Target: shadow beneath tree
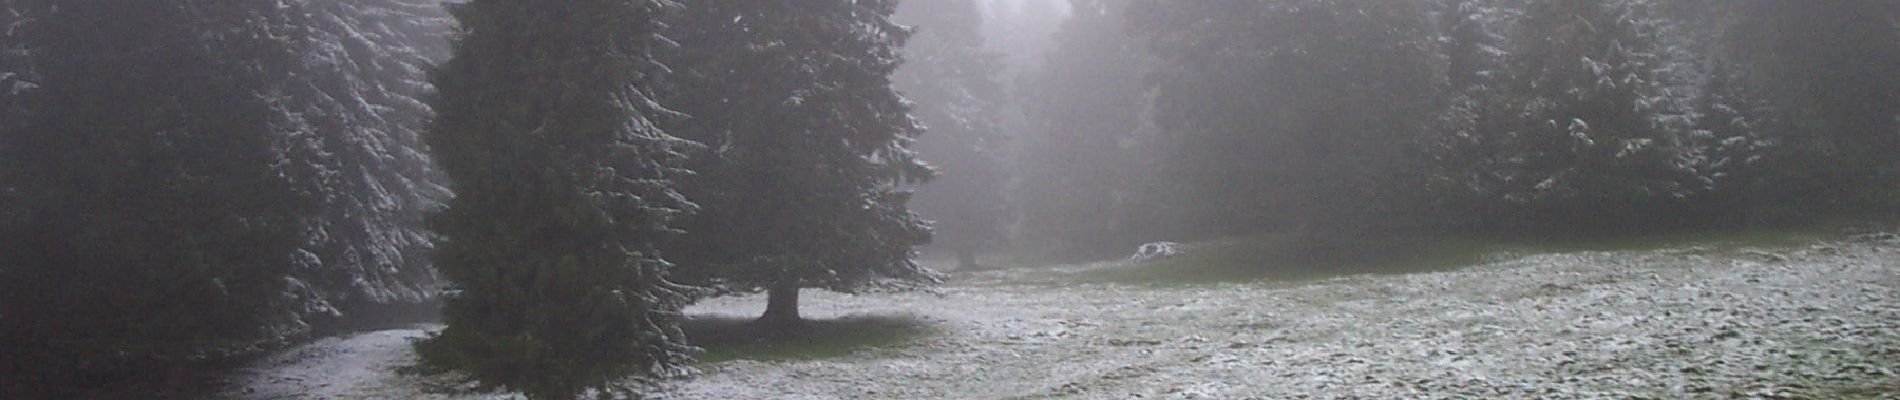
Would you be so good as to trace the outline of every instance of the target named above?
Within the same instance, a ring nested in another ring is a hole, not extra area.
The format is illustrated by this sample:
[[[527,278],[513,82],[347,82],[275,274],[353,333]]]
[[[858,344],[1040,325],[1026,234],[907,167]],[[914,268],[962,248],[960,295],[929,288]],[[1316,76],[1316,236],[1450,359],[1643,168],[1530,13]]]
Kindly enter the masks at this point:
[[[771,361],[803,360],[844,357],[862,353],[898,349],[938,332],[931,322],[912,316],[847,316],[842,318],[806,320],[795,328],[760,326],[751,318],[700,315],[689,317],[682,325],[691,344],[706,350],[697,357],[699,363],[707,364],[738,360]]]

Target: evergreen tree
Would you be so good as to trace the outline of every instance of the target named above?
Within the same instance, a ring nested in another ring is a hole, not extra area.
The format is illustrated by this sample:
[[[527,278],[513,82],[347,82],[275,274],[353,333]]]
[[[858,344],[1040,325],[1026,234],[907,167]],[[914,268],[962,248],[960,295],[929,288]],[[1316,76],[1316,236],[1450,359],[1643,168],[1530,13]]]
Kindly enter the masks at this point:
[[[1451,96],[1432,131],[1423,138],[1422,155],[1427,158],[1431,169],[1422,189],[1447,223],[1466,226],[1487,223],[1479,220],[1493,204],[1486,201],[1499,197],[1504,185],[1509,156],[1502,150],[1514,111],[1508,109],[1506,83],[1509,71],[1505,65],[1510,46],[1507,34],[1523,7],[1501,0],[1445,0],[1438,11],[1438,40],[1446,61],[1446,83]]]
[[[1701,199],[1704,212],[1718,217],[1743,217],[1763,211],[1763,195],[1775,193],[1773,188],[1765,186],[1777,172],[1768,159],[1782,149],[1775,133],[1790,130],[1765,101],[1757,88],[1747,83],[1738,70],[1715,63],[1715,68],[1694,105],[1697,117],[1695,128],[1688,136],[1692,141],[1690,146],[1698,151],[1699,175],[1706,177],[1713,186],[1706,199]],[[1752,219],[1731,222],[1753,223]]]
[[[1551,0],[1532,3],[1519,25],[1514,51],[1508,59],[1507,108],[1516,115],[1502,134],[1500,184],[1494,198],[1509,212],[1507,225],[1624,228],[1648,223],[1683,204],[1682,199],[1708,189],[1694,169],[1690,151],[1681,137],[1684,117],[1680,99],[1673,96],[1656,17],[1635,1]]]
[[[1508,40],[1504,31],[1511,28],[1511,21],[1519,17],[1513,12],[1522,7],[1509,0],[1442,0],[1435,12],[1438,16],[1437,27],[1437,40],[1446,58],[1447,86],[1455,91],[1482,90],[1496,85],[1504,72],[1503,63],[1507,53]]]
[[[301,215],[305,239],[293,288],[314,323],[359,323],[411,320],[436,308],[437,279],[427,257],[434,238],[423,228],[422,216],[449,196],[418,135],[432,111],[421,99],[430,89],[425,76],[435,63],[446,56],[452,21],[435,0],[378,0],[355,2],[312,2],[297,24],[306,39],[303,61],[278,67],[297,128],[291,131],[288,171],[300,193],[319,204]]]
[[[896,86],[916,105],[917,116],[930,131],[917,142],[917,151],[938,166],[941,176],[929,185],[919,189],[913,208],[926,217],[934,219],[935,245],[948,248],[957,254],[961,268],[977,267],[975,257],[980,248],[999,242],[1005,209],[1002,190],[1007,178],[1000,164],[1003,88],[996,76],[1001,70],[1000,55],[984,49],[983,17],[975,0],[906,1],[896,16],[899,22],[914,26],[918,31],[905,46],[906,63],[895,75]]]
[[[13,0],[0,0],[0,44],[0,76],[0,107],[11,113],[18,112],[17,98],[20,94],[33,87],[30,67],[29,54],[21,44],[21,26],[24,20]]]
[[[250,351],[296,332],[295,313],[279,294],[299,240],[295,212],[308,205],[284,178],[285,131],[293,129],[280,80],[267,71],[298,58],[296,35],[283,29],[300,9],[276,0],[205,1],[24,0],[16,3],[26,24],[10,27],[9,54],[31,50],[36,88],[13,100],[29,113],[10,115],[0,135],[0,186],[11,191],[0,258],[0,378],[0,397],[62,396],[47,392],[125,382],[135,377],[182,371],[182,364]]]
[[[26,105],[23,100],[26,93],[38,87],[31,64],[29,51],[23,44],[23,30],[24,18],[14,0],[0,0],[0,131],[24,129],[22,125],[27,114]],[[0,186],[0,225],[15,211],[16,205],[12,199],[13,191],[8,187]],[[0,142],[0,146],[6,146],[5,142]]]
[[[898,2],[889,0],[746,1],[690,0],[668,35],[681,45],[665,63],[679,71],[663,98],[669,106],[692,117],[678,122],[671,130],[710,147],[688,162],[697,175],[685,178],[682,191],[704,208],[683,225],[687,234],[672,243],[668,253],[681,264],[681,281],[745,291],[767,289],[770,303],[760,323],[776,329],[794,329],[799,323],[797,299],[802,287],[850,291],[876,286],[935,282],[935,274],[913,262],[913,247],[929,241],[928,225],[906,208],[910,193],[899,189],[900,184],[920,182],[933,174],[908,147],[921,129],[909,114],[908,104],[891,86],[890,76],[900,63],[898,49],[910,33],[890,20]]]
[[[431,218],[432,226],[444,236],[435,264],[454,289],[444,309],[447,328],[417,346],[426,364],[463,371],[486,386],[518,390],[533,398],[572,398],[590,390],[609,391],[628,376],[677,373],[690,353],[676,324],[686,299],[683,289],[666,281],[667,265],[654,246],[673,231],[668,221],[693,207],[671,188],[684,142],[659,130],[653,120],[666,114],[647,94],[656,74],[664,71],[648,53],[660,42],[657,17],[669,4],[657,1],[585,0],[554,3],[526,0],[477,0],[450,8],[462,29],[451,59],[437,74],[436,122],[424,136],[457,191],[445,210]]]

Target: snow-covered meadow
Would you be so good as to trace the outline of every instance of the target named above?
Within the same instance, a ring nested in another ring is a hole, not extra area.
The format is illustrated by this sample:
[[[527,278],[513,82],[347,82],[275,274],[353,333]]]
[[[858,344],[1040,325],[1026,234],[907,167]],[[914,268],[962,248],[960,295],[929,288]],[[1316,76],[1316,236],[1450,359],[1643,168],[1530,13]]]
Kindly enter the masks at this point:
[[[937,292],[857,295],[817,294],[806,298],[807,317],[884,316],[915,319],[933,328],[906,346],[862,349],[850,356],[786,361],[727,361],[704,365],[696,378],[666,383],[655,395],[684,399],[948,398],[953,399],[1061,398],[1260,399],[1335,398],[1810,398],[1893,398],[1900,393],[1900,244],[1889,237],[1865,237],[1785,248],[1676,247],[1662,250],[1553,253],[1516,256],[1453,271],[1390,276],[1352,276],[1318,281],[1166,285],[1078,283],[1072,277],[1106,268],[1141,268],[1119,263],[1034,268],[962,274]],[[238,399],[508,398],[504,395],[456,394],[438,382],[394,373],[413,359],[404,340],[424,334],[423,327],[326,340],[286,352],[239,372],[228,395]],[[690,309],[695,315],[747,317],[762,307],[758,298],[723,298]]]

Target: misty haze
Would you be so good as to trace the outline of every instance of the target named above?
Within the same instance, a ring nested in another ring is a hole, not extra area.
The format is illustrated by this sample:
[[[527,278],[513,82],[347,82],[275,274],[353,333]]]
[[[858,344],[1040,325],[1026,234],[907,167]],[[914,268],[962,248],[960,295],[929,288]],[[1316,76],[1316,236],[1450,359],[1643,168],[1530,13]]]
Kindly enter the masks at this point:
[[[1900,0],[0,0],[0,399],[1900,399]]]

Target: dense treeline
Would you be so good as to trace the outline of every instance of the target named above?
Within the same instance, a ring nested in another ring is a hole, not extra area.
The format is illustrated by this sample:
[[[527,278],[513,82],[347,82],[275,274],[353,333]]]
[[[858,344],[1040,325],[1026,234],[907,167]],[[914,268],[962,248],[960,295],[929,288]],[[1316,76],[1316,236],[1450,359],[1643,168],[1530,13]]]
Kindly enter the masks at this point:
[[[1040,79],[1028,80],[1029,108],[1040,124],[1015,139],[1026,142],[1015,195],[1023,206],[1023,246],[1071,258],[1123,249],[1142,240],[1269,231],[1296,232],[1320,242],[1367,233],[1435,229],[1576,234],[1800,223],[1843,213],[1894,209],[1900,88],[1893,73],[1900,50],[1900,5],[1880,0],[1689,2],[1634,0],[1429,0],[1393,1],[1310,0],[1193,2],[1078,0]],[[1028,240],[1087,245],[1063,250]]]
[[[798,334],[797,294],[802,287],[850,291],[934,283],[938,275],[914,263],[914,247],[930,240],[929,224],[908,209],[909,188],[936,175],[909,149],[923,129],[891,81],[910,30],[892,21],[897,1],[832,1],[827,3],[619,1],[544,2],[481,0],[445,7],[432,0],[325,1],[249,0],[228,4],[186,0],[141,2],[7,0],[0,16],[0,105],[0,239],[1,356],[6,397],[79,395],[139,381],[174,387],[197,365],[264,350],[323,330],[367,323],[416,320],[443,296],[447,328],[417,347],[427,370],[456,370],[481,383],[547,399],[624,389],[625,377],[683,373],[693,351],[678,327],[681,308],[699,294],[769,290],[772,303],[762,321],[786,334]]]
[[[36,89],[22,93],[19,128],[7,130],[0,157],[0,185],[15,193],[1,273],[5,376],[39,380],[9,386],[9,392],[111,379],[131,370],[175,368],[166,365],[271,340],[279,330],[291,329],[290,304],[280,294],[299,240],[296,219],[309,203],[277,169],[282,148],[270,132],[290,129],[280,100],[256,94],[275,85],[269,63],[296,51],[290,40],[244,41],[288,22],[288,14],[266,2],[216,5],[200,2],[121,4],[103,1],[28,2],[19,5],[37,19],[27,21],[20,42],[31,49]],[[70,375],[28,376],[41,369],[78,372]],[[181,57],[177,60],[150,56],[154,51]]]

